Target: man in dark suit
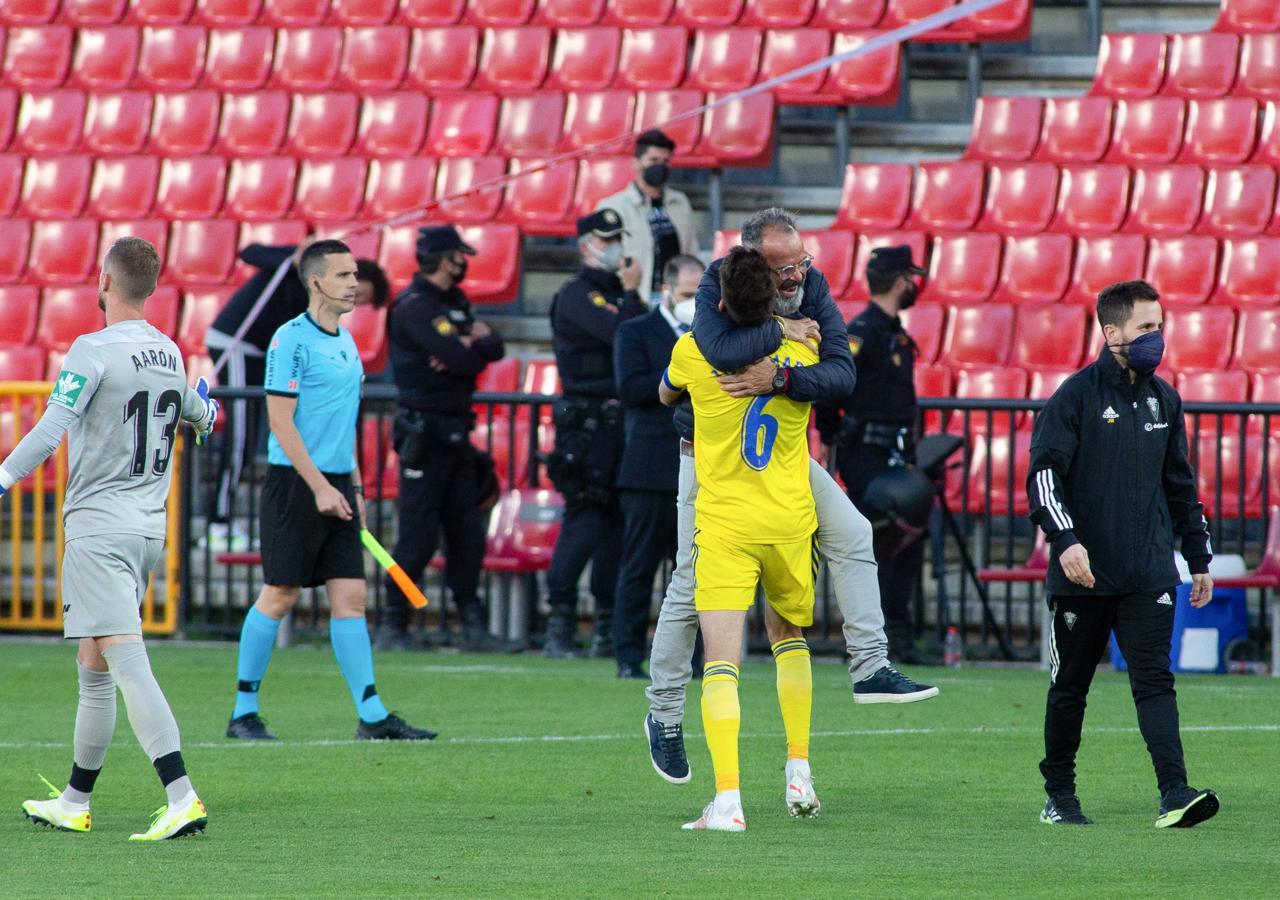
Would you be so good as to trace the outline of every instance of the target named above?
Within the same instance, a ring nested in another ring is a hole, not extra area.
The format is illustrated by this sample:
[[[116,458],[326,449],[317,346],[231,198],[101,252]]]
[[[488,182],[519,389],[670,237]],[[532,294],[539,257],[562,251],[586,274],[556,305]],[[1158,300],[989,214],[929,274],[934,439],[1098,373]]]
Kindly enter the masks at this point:
[[[617,333],[614,364],[618,393],[625,412],[625,442],[618,483],[624,522],[622,549],[613,618],[613,643],[619,678],[648,678],[641,664],[647,654],[646,637],[655,573],[663,557],[674,560],[676,545],[676,500],[679,460],[678,442],[671,411],[659,402],[658,385],[678,336],[690,329],[698,285],[704,266],[694,257],[678,254],[664,266],[661,304],[647,315],[621,324]]]

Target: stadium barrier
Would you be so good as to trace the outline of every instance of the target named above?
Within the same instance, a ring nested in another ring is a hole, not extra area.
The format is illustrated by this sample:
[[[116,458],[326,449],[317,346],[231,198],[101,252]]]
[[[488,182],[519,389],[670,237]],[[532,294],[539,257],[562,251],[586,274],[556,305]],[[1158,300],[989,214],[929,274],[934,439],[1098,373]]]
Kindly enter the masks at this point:
[[[65,440],[47,462],[13,486],[0,501],[9,553],[0,553],[0,628],[27,631],[50,631],[62,629],[62,614],[60,572],[64,543],[62,511],[67,479],[67,453]],[[178,626],[181,586],[182,543],[178,536],[185,520],[181,496],[184,439],[180,432],[170,461],[175,473],[169,494],[166,547],[161,570],[152,574],[141,609],[144,633],[155,635],[173,634]],[[45,382],[5,382],[0,384],[0,457],[7,455],[40,416],[52,386]]]

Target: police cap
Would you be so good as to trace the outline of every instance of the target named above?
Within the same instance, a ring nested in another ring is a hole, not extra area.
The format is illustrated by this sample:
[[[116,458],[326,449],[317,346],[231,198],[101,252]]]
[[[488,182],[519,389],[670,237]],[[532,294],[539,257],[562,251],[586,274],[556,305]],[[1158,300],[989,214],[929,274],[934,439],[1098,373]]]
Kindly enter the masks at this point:
[[[907,273],[915,275],[925,275],[927,271],[914,264],[910,247],[905,245],[882,247],[873,250],[867,262],[866,269],[868,273],[880,273],[888,275],[900,273]]]
[[[464,242],[455,227],[450,225],[423,227],[419,229],[416,246],[416,254],[420,261],[424,256],[459,251],[468,255],[476,255],[477,251],[471,246]]]
[[[615,210],[607,208],[592,213],[577,220],[577,234],[579,238],[592,234],[600,238],[608,240],[618,237],[624,233],[620,216]]]

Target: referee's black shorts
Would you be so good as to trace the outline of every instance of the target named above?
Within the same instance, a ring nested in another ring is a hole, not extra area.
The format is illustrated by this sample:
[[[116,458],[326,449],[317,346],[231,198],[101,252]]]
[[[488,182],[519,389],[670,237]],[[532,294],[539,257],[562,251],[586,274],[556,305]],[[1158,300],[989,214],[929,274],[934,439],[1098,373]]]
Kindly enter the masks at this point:
[[[357,505],[350,475],[325,474],[325,478],[345,496],[353,511],[353,518],[349,521],[319,513],[312,490],[292,467],[272,465],[268,467],[261,500],[261,553],[265,584],[284,587],[313,587],[338,578],[365,579],[364,562],[358,517],[354,515]]]

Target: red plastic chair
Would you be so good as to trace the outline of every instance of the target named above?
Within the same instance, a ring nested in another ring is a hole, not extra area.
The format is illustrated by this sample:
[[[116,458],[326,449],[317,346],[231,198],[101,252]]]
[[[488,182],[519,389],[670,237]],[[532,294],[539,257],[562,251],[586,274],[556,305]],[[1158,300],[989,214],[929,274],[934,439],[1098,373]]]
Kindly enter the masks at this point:
[[[1078,235],[1106,235],[1117,231],[1124,220],[1129,201],[1131,176],[1128,167],[1115,164],[1095,164],[1091,165],[1066,165],[1061,170],[1057,208],[1048,230]]]
[[[185,356],[204,355],[208,352],[204,342],[208,328],[231,295],[231,288],[190,292],[186,293],[176,342]]]
[[[941,360],[956,369],[1004,366],[1009,358],[1014,334],[1015,316],[1014,306],[1000,304],[985,304],[980,306],[954,306],[949,313]]]
[[[89,98],[82,141],[85,150],[96,155],[132,154],[139,153],[146,142],[152,115],[152,95],[144,92],[129,91],[125,92],[94,94]]]
[[[467,94],[437,97],[433,104],[424,153],[434,156],[479,156],[488,153],[493,143],[498,109],[498,98],[493,94],[472,92]]]
[[[1145,277],[1157,290],[1165,307],[1203,304],[1213,290],[1217,277],[1218,244],[1214,238],[1201,236],[1188,236],[1177,238],[1153,238],[1149,244]]]
[[[1269,101],[1263,111],[1259,141],[1251,162],[1265,165],[1280,166],[1280,104]]]
[[[1280,32],[1280,7],[1270,0],[1221,0],[1219,16],[1213,30],[1232,32],[1240,34],[1262,34]]]
[[[630,142],[622,143],[616,138],[631,135],[635,104],[634,95],[629,91],[610,91],[573,92],[567,96],[564,115],[564,123],[559,149],[563,151],[588,150],[593,153],[619,153],[631,148]]]
[[[290,96],[282,91],[261,91],[242,95],[226,95],[223,100],[217,140],[218,150],[225,153],[247,157],[273,155],[278,151],[288,130],[290,106]]]
[[[921,296],[922,302],[965,303],[982,303],[994,292],[1000,270],[1001,238],[994,234],[970,234],[935,237],[930,259],[928,280]]]
[[[1031,0],[1006,0],[1006,2],[971,14],[950,25],[946,30],[949,39],[968,42],[999,41],[1016,42],[1030,40],[1032,9]]]
[[[717,259],[727,255],[730,249],[740,243],[740,230],[721,229],[717,231],[713,238],[712,259]],[[836,300],[838,304],[843,301]]]
[[[1163,331],[1166,347],[1162,368],[1173,373],[1197,370],[1225,370],[1231,358],[1235,325],[1235,314],[1231,308],[1206,306],[1192,309],[1169,309],[1165,311]]]
[[[416,240],[419,226],[415,225],[391,227],[383,231],[377,258],[378,263],[384,270],[395,291],[406,284],[419,269],[415,255]]]
[[[757,81],[764,82],[824,58],[831,53],[832,44],[831,35],[824,30],[797,28],[786,30],[766,30]],[[841,102],[841,94],[829,93],[824,84],[828,79],[828,70],[820,70],[774,87],[772,91],[780,103],[803,105],[828,105]]]
[[[48,288],[44,291],[41,299],[36,338],[38,345],[47,350],[65,353],[76,338],[83,334],[101,327],[103,315],[98,306],[97,286]]]
[[[847,102],[874,105],[893,105],[898,102],[901,88],[902,47],[891,45],[839,62],[830,68],[824,91],[829,95],[840,95]],[[832,54],[838,54],[856,49],[875,36],[874,32],[857,33],[836,33],[832,47]]]
[[[1123,230],[1151,235],[1182,235],[1191,231],[1200,217],[1204,196],[1205,172],[1197,166],[1169,165],[1138,169],[1135,173],[1129,211]]]
[[[900,226],[905,219],[911,203],[913,168],[909,164],[886,163],[850,164],[846,166],[840,201],[833,228],[857,231],[872,231],[891,230]]]
[[[34,157],[66,153],[76,149],[80,141],[86,106],[85,94],[78,90],[57,90],[39,94],[28,94],[23,97],[19,110],[13,150]]]
[[[1203,213],[1196,231],[1217,237],[1250,236],[1261,234],[1272,220],[1277,183],[1276,171],[1273,167],[1253,165],[1210,170],[1205,192]]]
[[[0,286],[0,345],[5,348],[0,367],[0,380],[39,380],[43,375],[45,355],[41,348],[30,346],[34,339],[39,308],[39,292],[34,286]]]
[[[294,214],[311,222],[338,222],[354,219],[364,196],[367,170],[367,160],[349,157],[340,159],[318,161],[312,160],[303,161],[298,175]]]
[[[607,0],[539,0],[537,7],[532,20],[534,24],[541,24],[561,28],[585,27],[595,25],[603,15]]]
[[[665,24],[672,15],[675,0],[610,0],[601,19],[601,24],[629,27],[645,27]]]
[[[337,85],[347,89],[365,92],[396,90],[405,78],[409,55],[409,30],[399,26],[370,26],[359,28],[346,28],[338,72]]]
[[[0,12],[0,23],[21,25],[26,24],[39,25],[52,22],[59,5],[58,0],[10,0]]]
[[[1197,473],[1198,494],[1205,506],[1205,514],[1219,520],[1259,518],[1263,511],[1261,500],[1262,482],[1262,436],[1246,435],[1243,445],[1230,420],[1223,424],[1229,431],[1218,438],[1213,417],[1207,417],[1201,422],[1202,432],[1197,438],[1188,434],[1192,449],[1192,464]]]
[[[912,211],[906,223],[907,227],[933,232],[956,232],[969,230],[975,223],[981,210],[985,191],[985,168],[974,160],[944,163],[921,163],[918,168],[914,189]]]
[[[1263,101],[1280,100],[1280,33],[1248,34],[1242,39],[1238,77],[1232,92],[1235,96],[1251,97]]]
[[[1014,236],[1036,234],[1045,230],[1053,216],[1058,193],[1059,174],[1057,166],[1049,163],[994,163],[989,166],[987,190],[984,212],[976,227],[982,231],[991,231]]]
[[[1057,369],[1038,367],[1032,371],[1028,395],[1028,399],[1047,400],[1071,377],[1079,370],[1075,367]],[[1029,433],[1034,431],[1035,413],[1028,413],[1023,415],[1018,424],[1018,429]],[[1083,361],[1087,362],[1092,360],[1092,356],[1087,347]]]
[[[409,157],[417,155],[425,139],[429,112],[429,100],[424,94],[407,90],[379,96],[365,96],[361,104],[359,123],[354,150],[356,154],[377,157]]]
[[[30,240],[31,224],[23,219],[0,219],[0,239],[6,249],[5,253],[0,255],[0,284],[9,284],[21,281],[26,266]]]
[[[474,90],[488,90],[503,94],[516,94],[536,90],[545,79],[550,58],[551,34],[549,29],[537,26],[489,28],[484,32],[477,72],[473,84]]]
[[[159,172],[159,162],[155,157],[136,156],[132,157],[102,158],[95,161],[89,196],[88,216],[93,219],[141,219],[150,214],[155,196]]]
[[[854,257],[854,247],[853,236],[845,232],[828,230],[802,231],[801,235],[806,251],[814,257],[815,265],[826,277],[833,297],[843,297],[851,279]]]
[[[990,300],[1002,303],[1054,303],[1062,298],[1070,282],[1074,239],[1064,234],[1041,234],[1024,237],[1009,237],[1005,239],[1000,280]]]
[[[1138,235],[1111,235],[1078,238],[1071,284],[1063,301],[1094,305],[1101,290],[1114,283],[1139,279],[1143,276],[1146,253],[1146,240]]]
[[[25,90],[46,90],[58,87],[65,81],[70,64],[74,30],[66,26],[55,25],[43,27],[13,27],[8,30],[2,79],[3,83]]]
[[[132,236],[146,240],[154,246],[160,258],[164,259],[168,244],[169,222],[159,219],[126,220],[124,221],[102,222],[98,245],[104,253],[121,237]],[[171,281],[168,271],[162,268],[161,283]]]
[[[16,154],[0,154],[0,222],[15,209],[22,194],[24,175],[24,158]]]
[[[270,0],[264,3],[259,19],[260,21],[285,28],[301,30],[308,27],[317,25],[324,20],[328,13],[330,0]]]
[[[1178,98],[1166,97],[1118,100],[1115,106],[1113,136],[1110,148],[1104,158],[1108,161],[1135,164],[1169,163],[1176,157],[1181,149],[1185,117],[1185,103]]]
[[[174,221],[170,235],[167,266],[169,279],[183,285],[204,285],[219,284],[226,280],[237,253],[237,224],[232,220]]]
[[[529,22],[534,10],[535,0],[469,0],[464,17],[464,21],[482,26],[495,27],[519,26]]]
[[[874,233],[864,232],[858,236],[854,267],[854,273],[844,299],[854,301],[866,301],[869,296],[865,279],[866,266],[872,251],[878,247],[903,245],[910,247],[913,260],[922,268],[927,268],[927,240],[924,233],[916,231],[885,231]]]
[[[1259,107],[1256,101],[1248,98],[1230,97],[1208,100],[1191,100],[1188,105],[1185,141],[1178,160],[1206,164],[1240,164],[1251,155],[1256,145]]]
[[[323,93],[319,94],[294,94],[285,148],[286,152],[302,157],[333,157],[345,155],[354,141],[359,109],[359,98],[354,94]]]
[[[536,235],[569,236],[576,232],[571,214],[577,173],[576,163],[567,160],[511,180],[507,185],[497,220],[517,224],[523,233]],[[532,161],[512,160],[510,171],[514,176]]]
[[[397,20],[416,27],[429,27],[451,25],[459,21],[467,5],[467,0],[402,0]]]
[[[37,222],[33,225],[26,278],[39,285],[81,284],[88,280],[90,273],[96,268],[97,222],[79,218],[73,221],[55,221]]]
[[[243,28],[211,29],[208,40],[208,50],[204,72],[204,84],[221,91],[251,91],[262,87],[271,71],[275,33],[273,29],[265,27],[247,27]]]
[[[1017,308],[1010,364],[1033,371],[1042,366],[1068,369],[1078,367],[1083,353],[1088,322],[1088,311],[1079,305],[1051,304],[1024,304]]]
[[[282,28],[276,32],[276,46],[269,86],[292,91],[324,91],[334,84],[337,77],[342,47],[342,30],[334,27]]]
[[[940,304],[921,304],[902,311],[899,315],[904,329],[916,342],[918,349],[916,366],[931,365],[937,358],[942,346],[945,331],[947,307]]]
[[[921,20],[955,5],[956,0],[887,0],[885,14],[880,23],[880,29],[892,29]],[[918,41],[940,41],[955,40],[943,30],[935,30],[914,39]]]
[[[635,179],[635,165],[633,157],[604,157],[580,160],[578,167],[578,174],[571,217],[576,218],[594,211],[599,201],[619,191]]]
[[[1234,356],[1235,366],[1251,373],[1280,372],[1280,309],[1270,308],[1250,308],[1241,311]]]
[[[601,90],[608,87],[616,77],[619,57],[620,29],[610,26],[576,28],[562,28],[557,31],[549,76],[543,89],[573,91]]]
[[[443,26],[415,29],[412,35],[404,88],[432,92],[467,90],[474,78],[479,51],[480,31],[473,26]]]
[[[231,162],[226,191],[226,212],[236,219],[252,221],[267,221],[285,218],[293,201],[296,176],[296,161],[288,157],[267,157],[252,159],[238,159]]]
[[[8,147],[13,134],[16,122],[18,103],[18,94],[13,90],[0,88],[0,151]]]
[[[509,157],[535,157],[550,156],[555,153],[561,139],[566,103],[564,96],[558,93],[540,93],[531,95],[504,98],[500,107],[494,150],[496,154]]]
[[[436,215],[456,224],[477,224],[494,220],[503,196],[502,187],[494,183],[505,174],[505,161],[498,157],[479,157],[475,158],[447,158],[439,161],[435,196],[439,202]],[[476,185],[494,184],[482,192],[469,193]],[[441,198],[456,197],[448,201]]]
[[[86,156],[65,156],[40,159],[32,158],[27,161],[23,181],[22,214],[34,218],[75,218],[83,209],[87,199],[91,169],[91,159]]]
[[[390,22],[395,15],[400,4],[399,0],[331,0],[327,21],[337,25],[358,26],[381,25]]]
[[[766,28],[797,28],[807,25],[814,14],[815,0],[747,0],[737,24],[745,26],[754,26]]]
[[[917,364],[914,368],[914,380],[917,397],[922,399],[933,398],[946,398],[951,396],[953,379],[952,370],[944,364]],[[943,412],[936,410],[929,410],[924,413],[923,430],[927,435],[943,431]]]
[[[76,26],[110,25],[120,21],[128,4],[128,0],[63,0],[59,10],[58,19]]]
[[[870,29],[876,27],[884,15],[885,0],[817,0],[814,15],[811,26],[815,28],[825,28],[833,31]]]
[[[210,149],[218,129],[221,99],[216,92],[204,90],[183,93],[161,94],[155,96],[148,151],[162,155],[182,156],[203,154]]]
[[[387,329],[386,320],[387,308],[377,309],[368,304],[355,307],[350,315],[344,317],[342,324],[352,335],[358,348],[361,361],[367,374],[380,372],[386,367],[388,354]]]
[[[560,532],[563,509],[563,498],[551,489],[530,489],[517,487],[504,494],[495,508],[490,521],[484,567],[488,571],[510,574],[526,574],[547,570]]]
[[[1031,159],[1039,143],[1042,118],[1042,100],[1038,97],[981,97],[975,110],[972,136],[963,158],[989,161],[1018,161]]]
[[[695,33],[691,58],[684,87],[706,91],[732,92],[743,89],[756,81],[763,38],[759,30],[733,27],[701,30]]]
[[[705,100],[701,92],[681,89],[675,90],[638,91],[635,121],[635,129],[641,132],[662,123],[663,131],[677,144],[672,163],[675,167],[711,165],[715,161],[698,157],[695,152],[702,133],[703,115],[693,115],[671,124],[667,124],[676,116],[700,108]]]
[[[960,399],[1021,399],[1026,397],[1029,376],[1025,370],[1013,367],[975,366],[956,371],[955,396]],[[1007,435],[1018,413],[1004,412],[990,413],[979,411],[970,414],[970,433],[979,437],[986,437],[990,434]],[[956,419],[963,421],[963,414],[957,414]]]
[[[188,90],[195,87],[203,73],[208,33],[204,27],[186,25],[169,26],[147,26],[142,29],[142,43],[135,78],[135,86],[157,92]]]
[[[1026,562],[1021,567],[1004,569],[1000,568],[985,568],[978,571],[977,578],[984,583],[1032,583],[1045,581],[1049,560],[1049,553],[1047,543],[1042,530],[1036,527],[1033,546]]]
[[[684,25],[690,29],[709,28],[722,28],[738,24],[743,11],[743,0],[676,0],[674,12],[670,21],[674,24]]]
[[[1096,72],[1089,94],[1129,98],[1150,97],[1158,92],[1165,79],[1166,49],[1166,36],[1162,34],[1102,34]]]
[[[428,158],[398,158],[394,159],[374,159],[370,161],[367,184],[363,207],[363,217],[377,221],[388,219],[410,211],[426,207],[434,196],[434,189],[437,167],[435,160]]]
[[[1187,98],[1209,98],[1227,96],[1236,80],[1240,41],[1236,34],[1201,32],[1170,35],[1167,53],[1167,73],[1160,93]]]
[[[1175,384],[1178,392],[1184,402],[1196,402],[1226,404],[1245,403],[1249,398],[1249,375],[1242,371],[1205,371],[1180,373],[1176,377]],[[1231,429],[1230,420],[1224,420],[1224,428]]]
[[[144,315],[147,322],[167,336],[171,338],[176,336],[180,314],[180,298],[176,288],[169,286],[159,286],[145,302]]]
[[[98,28],[79,28],[76,36],[75,49],[66,85],[97,90],[118,90],[129,86],[134,76],[140,45],[140,33],[136,27],[122,26]]]
[[[463,240],[475,247],[479,253],[471,261],[468,272],[467,287],[468,295],[474,303],[505,303],[514,300],[518,289],[520,270],[521,240],[519,230],[511,224],[489,224],[460,228]]]
[[[1081,97],[1077,98],[1046,98],[1044,102],[1041,131],[1033,159],[1061,163],[1093,163],[1102,159],[1110,145],[1112,126],[1112,101],[1105,97]]]
[[[980,435],[975,438],[968,478],[968,503],[965,511],[972,515],[989,514],[993,516],[1026,516],[1030,510],[1025,487],[1029,473],[1031,434],[1025,431],[1016,431],[1011,439],[1009,433],[998,431],[990,435]]]
[[[163,161],[157,193],[157,214],[169,219],[192,219],[213,218],[222,206],[226,181],[226,162],[222,157],[205,156],[183,159],[167,159]]]
[[[1231,238],[1224,241],[1222,247],[1222,259],[1216,288],[1210,299],[1211,303],[1238,306],[1275,306],[1278,300],[1276,287],[1280,282],[1280,238],[1257,237],[1253,238]]]
[[[227,25],[245,25],[254,23],[262,13],[265,0],[197,0],[197,5],[192,18],[193,22],[212,26]]]
[[[687,30],[678,26],[654,26],[645,28],[628,28],[623,31],[616,70],[614,87],[641,90],[662,90],[676,88],[685,77],[688,39]]]
[[[759,94],[730,102],[706,111],[703,118],[702,135],[694,152],[695,156],[709,157],[724,165],[763,167],[769,164],[773,157],[775,103],[771,94]],[[713,103],[716,99],[715,94],[708,94],[707,103]]]

